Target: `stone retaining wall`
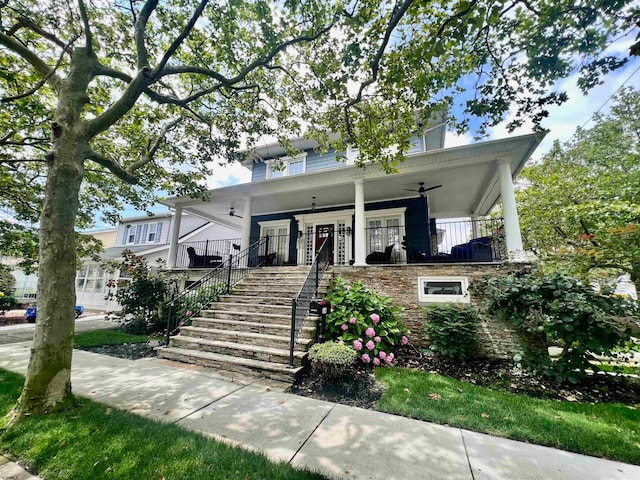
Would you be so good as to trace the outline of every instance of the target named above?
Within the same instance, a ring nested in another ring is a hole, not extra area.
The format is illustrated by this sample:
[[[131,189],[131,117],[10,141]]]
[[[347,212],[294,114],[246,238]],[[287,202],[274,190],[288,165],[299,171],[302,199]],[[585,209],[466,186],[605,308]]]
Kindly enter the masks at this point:
[[[429,264],[427,265],[386,265],[361,267],[349,266],[334,266],[333,277],[341,277],[350,282],[360,280],[377,293],[391,298],[395,304],[404,307],[403,318],[406,324],[411,330],[410,340],[415,346],[426,347],[429,343],[424,337],[424,312],[418,301],[418,276],[467,276],[470,287],[477,278],[502,275],[523,269],[523,264]],[[478,355],[493,358],[510,358],[520,347],[515,331],[504,322],[495,318],[483,318],[479,328],[479,336]],[[471,296],[471,304],[477,304],[480,300]]]

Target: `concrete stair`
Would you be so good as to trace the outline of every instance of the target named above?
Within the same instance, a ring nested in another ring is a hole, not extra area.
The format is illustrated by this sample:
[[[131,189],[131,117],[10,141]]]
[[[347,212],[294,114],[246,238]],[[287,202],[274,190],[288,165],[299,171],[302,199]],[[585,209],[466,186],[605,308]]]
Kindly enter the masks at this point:
[[[294,367],[289,367],[289,353],[292,298],[298,293],[310,267],[288,267],[264,267],[253,270],[245,279],[234,287],[230,295],[224,295],[208,309],[202,310],[198,317],[193,318],[190,326],[181,327],[179,335],[172,337],[169,346],[158,348],[158,357],[190,363],[238,374],[262,377],[280,381],[292,382],[300,371],[304,360],[316,334],[317,316],[308,316],[299,335],[294,353]],[[329,284],[330,272],[326,272],[320,287],[320,295],[325,294]]]

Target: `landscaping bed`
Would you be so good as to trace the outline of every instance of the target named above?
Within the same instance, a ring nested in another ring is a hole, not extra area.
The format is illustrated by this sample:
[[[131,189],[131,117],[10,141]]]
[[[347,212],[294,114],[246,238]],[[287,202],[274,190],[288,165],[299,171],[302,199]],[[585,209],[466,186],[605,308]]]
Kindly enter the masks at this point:
[[[144,358],[153,357],[157,355],[155,348],[158,345],[159,341],[153,337],[129,334],[118,330],[98,330],[96,331],[81,333],[74,336],[74,348],[100,354],[133,360]]]

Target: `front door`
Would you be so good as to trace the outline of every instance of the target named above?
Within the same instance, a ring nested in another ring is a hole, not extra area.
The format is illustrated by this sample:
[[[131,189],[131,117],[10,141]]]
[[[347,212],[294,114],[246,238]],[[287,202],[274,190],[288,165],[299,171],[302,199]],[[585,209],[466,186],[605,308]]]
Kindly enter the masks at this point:
[[[316,228],[315,249],[317,253],[327,240],[330,238],[331,242],[329,246],[329,258],[330,264],[333,264],[333,240],[334,224],[328,224],[326,225],[318,225]]]

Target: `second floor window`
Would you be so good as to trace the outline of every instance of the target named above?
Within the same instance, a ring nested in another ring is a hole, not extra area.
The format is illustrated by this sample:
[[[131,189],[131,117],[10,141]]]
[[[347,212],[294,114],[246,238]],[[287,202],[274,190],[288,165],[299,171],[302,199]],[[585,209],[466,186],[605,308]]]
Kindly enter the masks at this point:
[[[153,243],[156,241],[157,235],[157,230],[158,224],[156,223],[152,223],[154,224],[150,224],[148,228],[148,232],[146,241],[149,243]]]
[[[285,176],[295,175],[305,173],[306,167],[306,154],[295,157],[285,157],[279,160],[274,160],[267,163],[267,178],[270,179],[279,178]]]

